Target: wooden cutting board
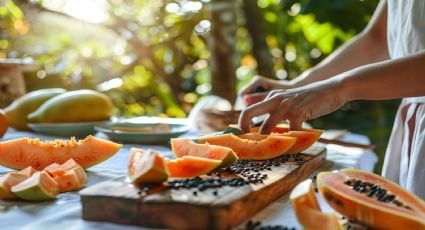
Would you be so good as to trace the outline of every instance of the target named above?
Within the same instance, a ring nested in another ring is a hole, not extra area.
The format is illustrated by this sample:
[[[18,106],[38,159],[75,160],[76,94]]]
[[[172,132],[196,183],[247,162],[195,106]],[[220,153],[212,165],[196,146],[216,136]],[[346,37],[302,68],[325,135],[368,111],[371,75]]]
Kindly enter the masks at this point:
[[[262,182],[246,184],[238,187],[225,186],[218,188],[210,188],[201,191],[195,188],[171,189],[164,186],[150,189],[149,193],[144,193],[141,188],[136,187],[126,181],[106,181],[80,191],[83,215],[84,220],[105,221],[121,224],[136,225],[148,227],[180,229],[227,229],[237,226],[254,215],[266,206],[281,196],[292,190],[293,187],[311,174],[325,161],[326,149],[320,146],[314,146],[300,154],[297,154],[302,161],[289,160],[277,166],[260,171],[268,176]],[[219,176],[223,179],[239,176],[234,174],[230,175],[224,174]],[[215,173],[203,179],[216,177]]]

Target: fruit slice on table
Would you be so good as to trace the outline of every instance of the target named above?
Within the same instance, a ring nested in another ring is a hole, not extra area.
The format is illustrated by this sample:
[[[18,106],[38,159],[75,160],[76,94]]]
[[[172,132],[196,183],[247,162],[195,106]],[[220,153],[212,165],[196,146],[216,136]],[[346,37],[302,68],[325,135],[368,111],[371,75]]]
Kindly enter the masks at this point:
[[[31,167],[29,167],[25,169],[18,172],[10,172],[4,175],[0,176],[0,199],[14,199],[17,197],[12,193],[11,192],[11,187],[12,187],[18,184],[32,176],[36,171]]]
[[[322,213],[315,194],[314,187],[311,179],[309,179],[297,185],[292,191],[290,195],[291,203],[295,211],[297,218],[303,227],[307,230],[335,230],[342,229],[342,227],[334,213]]]
[[[13,193],[18,197],[25,200],[32,201],[42,201],[46,200],[55,199],[59,191],[59,186],[51,176],[45,171],[40,171],[42,172],[37,172],[31,176],[31,177],[16,185],[11,188],[12,193]]]
[[[239,159],[232,149],[226,147],[207,144],[199,144],[194,142],[189,139],[183,138],[171,138],[171,144],[172,150],[176,158],[180,158],[184,156],[195,156],[200,157],[217,160],[222,160],[221,166],[228,165],[233,163]]]
[[[320,137],[323,133],[325,131],[316,129],[310,129],[304,128],[300,131],[290,131],[288,125],[284,124],[280,124],[274,128],[271,134],[274,135],[281,135],[285,136],[296,137],[297,139],[296,143],[286,152],[292,154],[301,152],[313,145]],[[251,127],[250,132],[254,133],[258,133],[260,128],[261,127]]]
[[[73,137],[69,140],[41,141],[38,139],[22,138],[0,142],[0,165],[15,169],[22,169],[31,166],[37,170],[41,170],[53,163],[61,164],[72,158],[80,165],[84,168],[90,167],[104,161],[112,156],[123,146],[110,141],[97,138],[92,136],[89,136],[83,140],[77,141]]]
[[[419,198],[403,189],[397,184],[375,174],[353,169],[343,169],[336,172],[323,172],[318,174],[317,181],[320,193],[333,208],[341,214],[373,228],[380,229],[425,229],[425,202]]]
[[[168,172],[170,177],[181,178],[188,178],[202,175],[210,172],[220,165],[223,162],[220,160],[215,160],[211,159],[192,156],[184,156],[184,157],[173,160],[168,159],[165,161]]]
[[[113,105],[111,99],[105,94],[91,90],[77,90],[64,93],[49,99],[45,102],[36,110],[28,115],[27,118],[28,122],[39,123],[39,122],[46,123],[71,122],[84,122],[109,120],[113,113]]]
[[[45,89],[33,91],[24,95],[16,100],[10,105],[4,109],[9,125],[15,129],[20,130],[29,130],[27,123],[27,115],[35,111],[39,107],[46,101],[51,98],[58,95],[65,93],[66,91],[65,89],[57,88],[52,88],[48,89]]]
[[[205,137],[200,137],[199,139],[201,143],[209,143],[209,144],[227,147],[231,149],[235,152],[239,159],[245,160],[249,159],[256,160],[263,160],[277,157],[285,153],[292,147],[296,140],[297,139],[293,137],[281,136],[270,135],[266,136],[260,135],[265,137],[260,140],[254,140],[244,139],[239,137],[232,134],[226,134],[222,135]]]
[[[64,192],[73,191],[77,190],[83,187],[87,182],[87,175],[83,168],[76,162],[72,159],[68,160],[68,161],[61,165],[54,163],[45,168],[45,171],[49,173],[58,184],[60,192]]]
[[[165,167],[164,159],[159,152],[152,150],[144,150],[136,148],[132,148],[130,151],[130,160],[128,168],[128,174],[130,179],[132,183],[138,184],[151,183],[162,183],[168,179],[168,174]]]

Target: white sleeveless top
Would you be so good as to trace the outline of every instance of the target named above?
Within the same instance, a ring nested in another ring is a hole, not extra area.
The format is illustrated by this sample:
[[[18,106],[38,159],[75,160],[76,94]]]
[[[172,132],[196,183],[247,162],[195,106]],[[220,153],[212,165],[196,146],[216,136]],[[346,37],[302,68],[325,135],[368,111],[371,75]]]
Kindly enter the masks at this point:
[[[398,111],[386,153],[382,175],[398,183],[403,187],[425,200],[425,97],[415,97],[413,98],[404,98]],[[392,59],[398,58],[410,55],[420,51],[425,50],[425,0],[388,0],[388,29],[387,33],[389,54]]]

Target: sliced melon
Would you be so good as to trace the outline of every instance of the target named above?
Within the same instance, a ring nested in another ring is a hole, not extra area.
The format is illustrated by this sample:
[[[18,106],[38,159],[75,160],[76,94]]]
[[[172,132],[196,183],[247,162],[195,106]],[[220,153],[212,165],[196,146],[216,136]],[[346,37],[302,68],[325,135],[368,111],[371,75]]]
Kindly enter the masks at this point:
[[[10,172],[0,177],[0,199],[15,199],[16,197],[11,191],[11,187],[12,187],[18,184],[32,176],[36,171],[32,167],[28,167],[18,172]]]
[[[83,168],[75,161],[71,159],[61,165],[54,163],[45,168],[45,171],[49,173],[54,179],[58,183],[60,192],[64,192],[73,191],[77,190],[83,187],[87,182],[87,175]]]
[[[68,170],[63,174],[54,178],[54,180],[58,183],[60,192],[66,192],[78,190],[82,188],[87,182],[87,176],[83,168],[81,167],[77,167]]]
[[[51,176],[45,171],[40,171],[42,172],[37,172],[31,176],[31,177],[16,185],[11,188],[11,192],[18,197],[25,200],[32,201],[41,201],[55,199],[59,191],[59,186]]]
[[[12,193],[11,192],[11,187],[13,187],[15,185],[20,183],[28,178],[27,176],[20,174],[16,172],[10,172],[0,177],[0,199],[14,199],[17,197]]]
[[[151,183],[162,183],[168,179],[168,174],[165,168],[164,160],[160,153],[153,150],[149,150],[145,151],[141,149],[135,148],[130,149],[130,160],[128,168],[128,174],[130,179],[132,183],[138,184]]]
[[[78,141],[73,138],[70,140],[63,140],[47,141],[43,142],[38,139],[22,138],[6,141],[0,143],[0,165],[15,169],[22,169],[31,166],[38,170],[41,170],[53,163],[62,164],[71,158],[84,168],[90,167],[104,161],[112,156],[120,149],[122,145],[109,141],[97,138],[89,135],[86,139]]]
[[[207,144],[199,144],[194,142],[189,139],[183,138],[171,138],[171,144],[172,150],[176,158],[180,158],[184,156],[195,156],[200,157],[217,160],[222,160],[222,164],[219,166],[223,166],[231,164],[238,160],[238,157],[232,149],[226,147]]]
[[[188,178],[202,175],[210,172],[219,166],[223,162],[220,160],[215,160],[211,159],[192,156],[186,156],[173,160],[169,159],[165,161],[168,172],[170,177],[181,178]]]
[[[293,190],[290,195],[290,199],[298,220],[303,227],[307,230],[338,230],[342,228],[335,213],[322,213],[315,194],[314,187],[311,179],[306,180],[297,185]]]
[[[246,160],[250,159],[255,160],[262,160],[274,158],[286,153],[293,145],[297,139],[293,137],[282,136],[268,135],[261,135],[261,140],[254,140],[244,139],[239,137],[232,134],[225,134],[223,135],[214,136],[208,137],[200,137],[200,142],[215,145],[227,147],[233,150],[240,159]],[[259,133],[254,135],[260,135]]]

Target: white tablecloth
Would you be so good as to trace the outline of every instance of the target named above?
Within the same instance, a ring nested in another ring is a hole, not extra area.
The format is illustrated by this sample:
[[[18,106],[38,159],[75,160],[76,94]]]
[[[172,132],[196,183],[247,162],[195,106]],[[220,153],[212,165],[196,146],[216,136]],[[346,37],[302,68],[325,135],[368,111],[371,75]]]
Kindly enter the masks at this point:
[[[81,207],[80,198],[77,192],[64,193],[59,195],[57,200],[45,202],[0,201],[0,230],[16,229],[35,230],[63,230],[67,229],[80,230],[100,229],[104,230],[113,229],[140,229],[140,227],[119,225],[103,222],[84,221],[81,217]],[[132,144],[128,145],[126,144],[116,155],[104,162],[89,169],[88,172],[89,176],[88,187],[102,181],[113,179],[125,178],[129,154],[129,147],[135,147],[150,148],[158,150],[165,156],[172,156],[171,150],[167,147],[163,146],[143,146]],[[328,151],[328,159],[335,162],[326,169],[336,169],[346,167],[354,167],[369,171],[372,171],[377,160],[376,155],[371,151],[367,151],[356,148],[350,148],[333,145],[327,145]],[[262,224],[269,225],[274,225],[278,224],[299,229],[301,228],[297,220],[289,202],[287,196],[281,198],[264,209],[251,219],[256,220],[261,220]],[[18,132],[11,130],[4,136],[3,140],[13,139],[26,136],[31,137],[38,137],[41,139],[51,139],[52,137],[26,132]],[[366,144],[369,144],[369,139],[364,136],[350,133],[343,137],[345,141],[349,141]],[[184,136],[192,136],[197,135],[201,132],[196,131],[192,131]],[[0,174],[3,174],[11,170],[0,166]],[[330,209],[321,199],[320,202],[323,206],[325,211]],[[105,137],[102,133],[96,136]]]

